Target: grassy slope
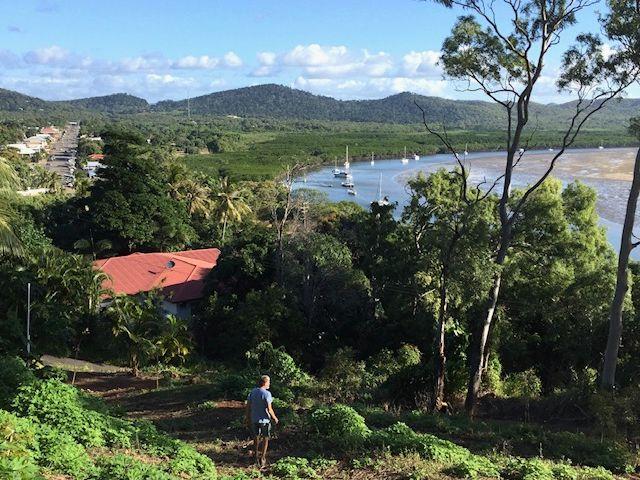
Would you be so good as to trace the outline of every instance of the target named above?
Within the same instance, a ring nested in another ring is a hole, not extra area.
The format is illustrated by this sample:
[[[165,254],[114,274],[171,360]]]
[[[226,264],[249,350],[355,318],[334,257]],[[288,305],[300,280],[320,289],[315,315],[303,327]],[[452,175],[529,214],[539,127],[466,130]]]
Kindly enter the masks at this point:
[[[250,464],[250,441],[242,424],[243,405],[237,394],[225,392],[209,381],[199,384],[185,384],[153,390],[140,390],[138,386],[126,384],[126,379],[131,377],[80,374],[78,385],[104,391],[101,394],[132,417],[153,421],[159,428],[188,443],[214,460],[220,473],[230,479],[261,478]],[[277,428],[270,452],[271,463],[290,456],[312,459],[320,456],[325,459],[317,470],[323,478],[347,479],[402,478],[455,478],[448,474],[447,465],[440,462],[428,460],[415,453],[393,454],[383,451],[356,454],[338,455],[329,450],[321,450],[309,440],[309,430],[301,425],[295,414],[280,409],[281,425]],[[517,422],[490,422],[470,423],[462,418],[451,418],[421,414],[395,414],[376,409],[362,411],[371,428],[382,428],[399,420],[408,422],[418,432],[428,432],[462,445],[483,458],[490,459],[497,453],[500,460],[508,462],[514,459],[513,455],[535,458],[540,452],[540,435],[555,435],[550,431],[535,425],[528,425]],[[281,478],[277,465],[267,472]],[[583,479],[600,479],[605,477],[582,476]],[[552,452],[544,452],[547,458],[555,459]],[[547,477],[530,477],[539,480],[551,480]]]

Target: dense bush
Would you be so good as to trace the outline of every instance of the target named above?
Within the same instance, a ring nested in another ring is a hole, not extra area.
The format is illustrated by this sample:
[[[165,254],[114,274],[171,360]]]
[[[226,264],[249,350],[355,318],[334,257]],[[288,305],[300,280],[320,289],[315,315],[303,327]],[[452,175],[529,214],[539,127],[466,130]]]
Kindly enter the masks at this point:
[[[504,473],[505,478],[512,480],[554,480],[554,472],[549,464],[537,458],[531,459],[527,459],[513,458],[507,464]]]
[[[110,418],[85,407],[87,401],[77,389],[56,380],[46,380],[30,385],[20,387],[13,403],[14,411],[19,415],[33,419],[37,423],[50,426],[60,432],[68,435],[83,445],[92,447],[103,446],[107,444],[104,434]]]
[[[319,479],[319,476],[306,458],[290,457],[284,457],[272,465],[271,472],[278,477],[288,480],[309,479]]]
[[[634,462],[633,456],[627,447],[623,444],[608,440],[598,441],[588,438],[583,433],[560,432],[547,434],[547,440],[544,445],[547,451],[547,455],[556,458],[567,458],[578,464],[594,467],[599,466],[612,471],[622,473],[626,471]]]
[[[184,443],[159,432],[154,425],[148,422],[132,423],[109,414],[101,402],[81,394],[78,390],[55,379],[49,379],[19,388],[12,405],[16,413],[24,418],[0,410],[0,428],[2,443],[0,449],[0,472],[26,470],[26,476],[14,478],[29,478],[29,472],[36,471],[39,466],[54,472],[66,474],[78,480],[99,478],[103,480],[133,480],[216,479],[216,469],[210,459]],[[104,447],[132,449],[145,457],[163,457],[162,463],[149,464],[124,455],[103,455],[94,463],[87,451],[96,447],[102,447],[96,451],[105,452]]]
[[[265,374],[269,375],[277,386],[281,386],[292,387],[303,383],[309,380],[309,376],[299,368],[294,359],[282,348],[276,348],[269,342],[262,342],[246,353],[249,366],[257,375]]]
[[[39,458],[38,463],[44,467],[70,476],[77,480],[83,480],[96,477],[97,469],[88,454],[84,446],[76,442],[70,435],[56,431],[46,425],[38,425],[36,438],[37,437],[39,449]]]
[[[0,357],[0,408],[8,408],[19,386],[24,385],[30,385],[35,381],[35,377],[22,360],[15,357]]]
[[[0,478],[16,480],[28,480],[41,478],[38,473],[39,469],[34,458],[38,452],[37,445],[35,438],[35,430],[32,424],[26,419],[22,419],[4,410],[0,410]]]
[[[363,417],[356,412],[353,408],[343,405],[335,405],[335,406],[319,408],[312,412],[309,418],[309,424],[317,439],[321,444],[335,447],[342,450],[357,449],[363,445],[371,433],[365,422]]]
[[[447,473],[455,477],[469,479],[475,479],[479,477],[486,478],[500,478],[500,466],[488,458],[475,455],[471,455],[467,458],[447,469]]]
[[[400,422],[387,428],[376,431],[371,434],[369,441],[372,446],[386,449],[395,454],[406,453],[418,453],[423,458],[446,464],[458,464],[470,458],[470,452],[465,448],[448,441],[429,434],[417,433],[405,424]]]
[[[101,471],[100,480],[175,480],[175,478],[164,472],[157,465],[148,464],[124,454],[117,454],[111,457],[102,457],[97,461]]]

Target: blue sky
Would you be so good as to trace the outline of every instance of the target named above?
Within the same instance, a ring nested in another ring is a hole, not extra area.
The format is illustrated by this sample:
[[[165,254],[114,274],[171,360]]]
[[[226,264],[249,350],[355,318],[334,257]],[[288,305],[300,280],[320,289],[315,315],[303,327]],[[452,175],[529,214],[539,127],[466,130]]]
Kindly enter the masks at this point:
[[[277,83],[339,98],[379,98],[404,91],[455,98],[475,98],[444,79],[437,63],[440,46],[461,12],[418,0],[296,0],[198,0],[0,0],[0,59],[0,86],[48,99],[64,99],[124,92],[141,96],[151,101],[185,98],[220,90],[264,83]],[[545,102],[566,100],[555,92],[553,81],[559,61],[556,55],[549,60],[547,75],[537,92],[537,100]],[[590,11],[583,14],[577,27],[567,38],[579,31],[598,31],[594,13]]]

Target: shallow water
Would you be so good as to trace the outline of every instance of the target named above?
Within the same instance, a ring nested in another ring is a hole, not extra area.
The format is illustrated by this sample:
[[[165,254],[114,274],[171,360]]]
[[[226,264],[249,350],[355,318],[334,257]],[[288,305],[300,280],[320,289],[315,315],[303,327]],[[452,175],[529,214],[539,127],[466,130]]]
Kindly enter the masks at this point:
[[[597,208],[602,224],[607,230],[607,235],[615,250],[619,247],[634,157],[636,152],[635,147],[614,149],[569,149],[559,161],[554,174],[565,183],[579,180],[594,188],[598,194]],[[341,184],[345,180],[332,177],[333,166],[327,166],[308,173],[305,178],[298,178],[294,188],[307,188],[324,192],[330,201],[354,201],[367,209],[372,201],[378,199],[379,178],[381,185],[382,196],[387,196],[390,201],[399,203],[395,214],[400,215],[410,196],[406,188],[407,180],[420,172],[429,173],[441,168],[452,168],[456,160],[449,154],[422,156],[417,162],[411,158],[408,164],[402,164],[399,159],[376,160],[374,166],[368,161],[350,163],[357,196],[351,196]],[[491,183],[500,173],[505,154],[500,152],[469,153],[466,159],[470,168],[470,183],[477,184],[485,179]],[[515,171],[513,187],[523,187],[539,178],[553,153],[546,151],[531,151],[526,153]],[[633,251],[632,258],[640,260],[640,251]],[[635,223],[640,227],[640,211]]]

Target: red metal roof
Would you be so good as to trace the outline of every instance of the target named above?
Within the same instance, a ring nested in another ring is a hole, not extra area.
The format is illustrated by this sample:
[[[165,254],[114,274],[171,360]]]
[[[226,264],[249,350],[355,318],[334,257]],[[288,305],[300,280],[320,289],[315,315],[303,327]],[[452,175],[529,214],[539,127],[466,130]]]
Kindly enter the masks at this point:
[[[105,155],[104,154],[100,154],[94,153],[95,154],[90,154],[88,157],[92,160],[100,160],[104,159]]]
[[[94,266],[107,274],[110,278],[103,286],[112,290],[118,294],[134,295],[142,292],[146,292],[157,288],[166,299],[174,303],[196,300],[202,297],[206,277],[215,266],[220,253],[220,249],[214,248],[164,253],[136,253],[125,256],[109,258],[95,261]]]

